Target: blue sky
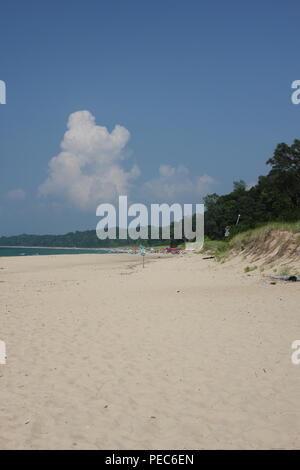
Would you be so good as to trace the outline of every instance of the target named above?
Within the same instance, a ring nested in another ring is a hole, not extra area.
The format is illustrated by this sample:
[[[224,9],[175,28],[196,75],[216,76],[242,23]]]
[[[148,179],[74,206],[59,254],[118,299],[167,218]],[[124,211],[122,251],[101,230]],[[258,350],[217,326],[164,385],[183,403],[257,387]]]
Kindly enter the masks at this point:
[[[35,233],[61,233],[95,227],[97,221],[95,216],[96,202],[105,202],[106,187],[111,201],[118,191],[128,190],[130,199],[138,201],[185,202],[201,202],[202,195],[208,192],[226,193],[231,189],[233,180],[243,179],[250,184],[268,171],[265,162],[278,142],[300,138],[300,106],[291,104],[291,82],[300,78],[299,52],[300,48],[299,23],[300,6],[298,1],[210,1],[144,0],[26,1],[11,1],[1,3],[0,28],[0,79],[7,83],[7,105],[0,105],[0,234]],[[85,160],[79,176],[71,175],[72,158]],[[70,115],[84,109],[88,114],[74,114],[69,136],[61,148]],[[63,177],[56,163],[49,170],[49,163],[57,154],[63,167]],[[112,132],[116,125],[121,126],[122,142]],[[96,143],[91,154],[90,147],[95,135]],[[83,188],[89,181],[94,190]],[[106,133],[95,125],[108,128]]]

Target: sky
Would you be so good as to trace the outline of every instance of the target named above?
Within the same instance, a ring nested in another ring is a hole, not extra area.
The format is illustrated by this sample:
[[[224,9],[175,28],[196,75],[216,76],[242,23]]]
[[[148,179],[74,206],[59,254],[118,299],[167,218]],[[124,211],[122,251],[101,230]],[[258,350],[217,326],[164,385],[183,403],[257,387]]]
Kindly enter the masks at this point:
[[[119,194],[126,194],[132,202],[197,203],[208,193],[223,194],[231,190],[233,181],[243,179],[248,185],[255,184],[259,175],[268,173],[266,162],[279,142],[291,143],[295,138],[300,138],[300,107],[291,103],[292,82],[300,78],[299,2],[292,0],[283,2],[263,0],[257,1],[146,0],[24,1],[9,0],[0,3],[0,79],[6,83],[6,104],[0,104],[0,236],[27,233],[62,233],[95,228],[97,223],[96,208],[99,203],[116,203]]]

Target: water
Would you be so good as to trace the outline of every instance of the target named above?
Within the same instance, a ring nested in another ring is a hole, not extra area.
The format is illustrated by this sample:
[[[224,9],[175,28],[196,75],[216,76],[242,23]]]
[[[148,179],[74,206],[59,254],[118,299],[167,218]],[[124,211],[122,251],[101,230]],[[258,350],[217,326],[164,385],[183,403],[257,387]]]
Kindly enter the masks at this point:
[[[45,255],[80,254],[99,254],[112,253],[115,252],[108,249],[95,250],[97,249],[80,249],[64,248],[60,249],[56,248],[40,247],[31,247],[33,248],[25,247],[0,247],[0,257],[22,256]]]

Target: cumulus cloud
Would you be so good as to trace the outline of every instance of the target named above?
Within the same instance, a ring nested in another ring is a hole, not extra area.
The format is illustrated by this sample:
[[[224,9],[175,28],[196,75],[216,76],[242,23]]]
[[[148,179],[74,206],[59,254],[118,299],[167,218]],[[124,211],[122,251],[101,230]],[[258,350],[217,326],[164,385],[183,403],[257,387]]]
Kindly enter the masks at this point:
[[[96,124],[94,116],[88,111],[78,111],[70,114],[67,125],[67,130],[60,145],[61,152],[50,160],[48,176],[38,189],[39,196],[50,196],[52,201],[66,202],[70,203],[76,208],[83,210],[95,210],[98,205],[103,202],[117,203],[119,195],[130,195],[134,183],[140,174],[139,168],[135,165],[128,171],[124,169],[124,153],[131,134],[125,127],[118,125],[110,132],[104,127]],[[157,177],[147,181],[141,186],[135,186],[135,193],[148,202],[199,202],[204,195],[211,191],[211,187],[215,183],[214,179],[205,174],[200,176],[192,175],[186,167],[180,165],[176,167],[161,164]]]
[[[211,190],[212,186],[216,183],[214,179],[206,174],[199,176],[191,177],[189,171],[185,166],[172,167],[168,165],[161,165],[159,168],[159,176],[146,182],[144,186],[144,192],[148,197],[152,197],[157,201],[172,203],[170,202],[197,202]]]
[[[17,189],[12,189],[7,192],[6,194],[6,198],[8,199],[17,201],[24,200],[26,196],[26,194],[24,190],[20,188],[15,188]]]
[[[88,111],[79,111],[71,114],[68,119],[67,130],[61,143],[61,152],[49,161],[49,176],[39,187],[39,196],[54,196],[68,201],[76,207],[84,210],[95,209],[100,202],[115,202],[120,194],[128,194],[131,184],[140,174],[139,168],[135,165],[128,171],[124,170],[121,163],[124,158],[124,150],[130,138],[130,132],[124,127],[117,124],[111,133],[105,127],[96,125],[94,116]]]

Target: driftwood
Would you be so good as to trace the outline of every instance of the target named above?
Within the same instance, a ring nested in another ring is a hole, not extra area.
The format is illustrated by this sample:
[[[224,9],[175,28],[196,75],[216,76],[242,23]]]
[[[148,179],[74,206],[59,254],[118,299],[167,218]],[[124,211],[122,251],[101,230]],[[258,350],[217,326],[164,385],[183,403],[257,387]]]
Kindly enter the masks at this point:
[[[300,281],[300,277],[295,275],[281,275],[283,276],[278,275],[276,276],[270,276],[271,278],[276,279],[287,281],[293,282]]]

